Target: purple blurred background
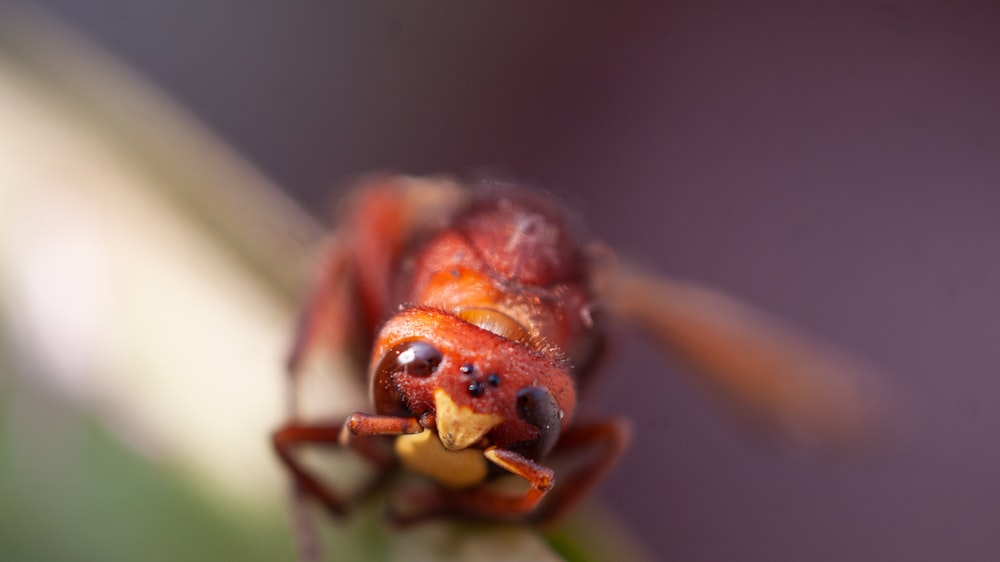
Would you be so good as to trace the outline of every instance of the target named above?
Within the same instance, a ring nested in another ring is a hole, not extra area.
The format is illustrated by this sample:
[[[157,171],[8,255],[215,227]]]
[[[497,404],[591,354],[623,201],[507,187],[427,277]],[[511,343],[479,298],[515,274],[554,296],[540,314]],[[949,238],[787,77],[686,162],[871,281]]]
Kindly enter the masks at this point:
[[[635,423],[635,444],[599,492],[658,558],[672,560],[982,560],[1000,557],[1000,362],[996,353],[1000,318],[1000,10],[994,2],[681,2],[605,10],[582,3],[314,3],[294,9],[270,2],[222,2],[34,1],[111,50],[168,91],[322,217],[345,177],[386,168],[412,173],[499,174],[553,190],[584,216],[598,237],[654,268],[725,288],[884,365],[906,405],[906,436],[879,453],[857,460],[786,454],[749,434],[685,377],[632,337],[621,337],[594,402],[598,412],[627,414]]]

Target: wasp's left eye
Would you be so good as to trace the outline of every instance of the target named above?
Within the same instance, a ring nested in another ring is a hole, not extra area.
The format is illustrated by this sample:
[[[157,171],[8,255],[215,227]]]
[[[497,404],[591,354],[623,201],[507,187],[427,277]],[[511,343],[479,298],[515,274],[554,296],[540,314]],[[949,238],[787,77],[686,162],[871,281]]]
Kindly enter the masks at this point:
[[[562,413],[552,393],[546,387],[532,386],[526,386],[519,390],[517,396],[517,407],[520,418],[539,428],[539,436],[534,453],[539,456],[543,456],[551,450],[561,431],[561,425]]]

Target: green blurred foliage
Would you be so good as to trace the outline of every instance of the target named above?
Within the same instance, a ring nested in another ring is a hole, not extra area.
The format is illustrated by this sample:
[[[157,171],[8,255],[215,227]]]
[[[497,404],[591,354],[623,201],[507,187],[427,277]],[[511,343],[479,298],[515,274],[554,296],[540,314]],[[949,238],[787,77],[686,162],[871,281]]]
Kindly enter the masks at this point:
[[[24,380],[11,375],[7,361],[0,388],[0,560],[21,561],[217,561],[222,560],[269,561],[290,559],[292,550],[283,512],[267,520],[222,510],[202,496],[181,477],[157,463],[137,454],[84,414],[66,406]]]

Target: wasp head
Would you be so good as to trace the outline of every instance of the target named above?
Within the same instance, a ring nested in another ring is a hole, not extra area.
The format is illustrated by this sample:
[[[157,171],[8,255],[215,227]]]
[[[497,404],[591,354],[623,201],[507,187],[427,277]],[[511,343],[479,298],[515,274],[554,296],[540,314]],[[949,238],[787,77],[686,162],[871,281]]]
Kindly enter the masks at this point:
[[[443,446],[452,451],[490,444],[523,451],[534,457],[542,457],[554,445],[563,425],[569,421],[575,407],[575,389],[568,365],[551,351],[547,353],[479,327],[456,316],[437,309],[414,307],[402,311],[388,322],[378,337],[373,356],[371,378],[373,403],[378,414],[418,417],[425,428],[435,431]]]

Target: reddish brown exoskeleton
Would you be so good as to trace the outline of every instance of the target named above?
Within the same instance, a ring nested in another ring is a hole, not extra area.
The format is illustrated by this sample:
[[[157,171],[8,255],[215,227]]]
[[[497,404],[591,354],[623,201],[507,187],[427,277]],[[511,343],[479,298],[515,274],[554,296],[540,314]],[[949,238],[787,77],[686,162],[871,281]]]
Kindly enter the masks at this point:
[[[290,363],[293,386],[304,359],[317,348],[356,349],[370,356],[367,373],[372,409],[354,413],[341,423],[319,425],[298,421],[296,414],[274,434],[274,444],[301,495],[319,501],[331,514],[344,515],[357,498],[331,488],[308,470],[295,453],[300,445],[314,444],[353,448],[384,472],[399,464],[440,484],[436,491],[394,518],[401,523],[442,515],[547,521],[565,512],[599,480],[626,447],[629,426],[621,420],[578,422],[577,395],[586,384],[603,339],[606,320],[614,317],[638,327],[759,418],[797,437],[850,442],[865,428],[871,404],[857,383],[859,367],[839,354],[806,341],[750,307],[717,292],[669,279],[645,275],[619,264],[605,247],[586,240],[561,206],[534,192],[498,184],[470,190],[449,181],[385,176],[368,180],[355,191],[325,256],[323,272],[307,306]],[[514,474],[528,483],[527,490],[514,495],[495,489],[490,483],[501,474]],[[554,474],[548,462],[568,453],[586,459],[569,473]],[[378,441],[392,440],[392,456]]]

